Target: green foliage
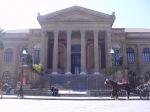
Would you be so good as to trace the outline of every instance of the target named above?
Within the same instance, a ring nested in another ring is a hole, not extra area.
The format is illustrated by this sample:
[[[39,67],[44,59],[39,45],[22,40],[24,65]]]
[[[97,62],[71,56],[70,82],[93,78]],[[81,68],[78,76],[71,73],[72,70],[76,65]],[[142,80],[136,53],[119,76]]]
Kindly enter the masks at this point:
[[[44,66],[41,64],[35,64],[34,63],[33,68],[36,72],[41,73],[44,71]]]

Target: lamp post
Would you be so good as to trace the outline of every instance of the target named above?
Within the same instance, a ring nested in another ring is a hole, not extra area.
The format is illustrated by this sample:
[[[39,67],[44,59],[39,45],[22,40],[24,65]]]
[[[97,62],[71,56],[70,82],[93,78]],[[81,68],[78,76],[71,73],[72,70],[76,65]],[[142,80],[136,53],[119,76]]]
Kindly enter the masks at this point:
[[[112,55],[114,54],[114,49],[111,48],[109,52],[111,55],[112,63],[112,67],[113,65],[113,59]]]
[[[113,75],[112,74],[114,71],[113,65],[114,65],[113,55],[115,52],[113,51],[115,50],[111,48],[109,51],[109,55],[111,56],[111,67],[107,70],[109,71],[107,71],[109,75]]]
[[[111,48],[109,53],[113,54],[114,52],[115,51]]]
[[[23,49],[22,52],[21,63],[22,61],[21,66],[21,80],[19,81],[21,81],[19,90],[19,94],[20,98],[23,98],[24,97],[23,88],[23,75],[24,69],[23,71],[24,62],[26,58],[27,53],[28,54],[26,49]]]

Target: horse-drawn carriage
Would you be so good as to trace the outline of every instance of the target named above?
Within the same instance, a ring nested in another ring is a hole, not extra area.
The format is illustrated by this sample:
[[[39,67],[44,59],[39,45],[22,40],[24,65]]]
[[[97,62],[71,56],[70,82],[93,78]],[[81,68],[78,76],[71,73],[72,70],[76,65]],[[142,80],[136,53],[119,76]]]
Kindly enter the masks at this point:
[[[131,90],[131,92],[141,97],[139,98],[141,99],[149,99],[150,93],[150,83],[148,82],[143,84],[142,84],[138,86],[134,89]]]
[[[125,90],[127,94],[127,98],[129,99],[129,97],[131,94],[132,93],[135,95],[140,96],[140,99],[149,99],[150,93],[150,83],[149,82],[142,84],[138,86],[134,89],[133,87],[132,89],[129,83],[118,83],[112,80],[108,79],[106,79],[104,83],[106,85],[110,86],[112,88],[112,92],[111,96],[116,98],[117,100],[118,98],[118,94],[121,90]]]

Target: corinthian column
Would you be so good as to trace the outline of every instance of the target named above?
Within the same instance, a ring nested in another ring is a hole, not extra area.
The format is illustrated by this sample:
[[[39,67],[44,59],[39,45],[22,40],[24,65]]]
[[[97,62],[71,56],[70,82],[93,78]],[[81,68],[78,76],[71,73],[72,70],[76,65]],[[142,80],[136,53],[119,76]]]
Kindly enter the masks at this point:
[[[86,74],[86,49],[85,36],[85,31],[80,31],[81,33],[81,73],[79,74]]]
[[[59,32],[58,31],[54,31],[54,40],[53,53],[53,70],[52,74],[58,74],[57,70],[58,64],[58,34]]]
[[[72,31],[67,31],[67,66],[66,73],[64,74],[68,75],[72,74],[71,71],[71,35]]]
[[[110,53],[111,47],[111,31],[107,30],[109,31],[106,31],[105,44],[106,58],[106,68],[112,67],[112,54]]]
[[[99,70],[99,56],[98,43],[98,30],[95,30],[94,33],[94,60],[95,66],[95,70],[94,74],[98,75],[99,73],[100,75]]]

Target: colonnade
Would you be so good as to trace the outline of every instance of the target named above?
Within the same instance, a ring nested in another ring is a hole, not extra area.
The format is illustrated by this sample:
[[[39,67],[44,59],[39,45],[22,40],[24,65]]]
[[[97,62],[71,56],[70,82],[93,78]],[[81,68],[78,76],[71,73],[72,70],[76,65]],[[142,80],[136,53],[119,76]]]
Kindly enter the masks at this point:
[[[86,74],[86,38],[85,36],[86,30],[80,30],[81,40],[81,70],[80,74]],[[99,50],[98,45],[99,47],[98,42],[99,38],[97,37],[99,37],[98,33],[99,35],[99,30],[93,30],[94,42],[94,74],[99,74],[99,64],[100,66],[99,61],[100,63],[99,58]],[[59,30],[57,30],[53,32],[54,34],[54,40],[53,55],[52,70],[53,70],[52,74],[58,74],[57,70],[58,64],[58,42]],[[71,44],[72,46],[71,41],[72,30],[68,30],[66,31],[67,37],[66,36],[67,40],[66,38],[67,46],[67,58],[66,73],[64,74],[72,74],[71,71]],[[111,36],[110,32],[106,31],[105,42],[105,46],[106,62],[106,67],[108,67],[112,66],[111,57],[108,52],[111,47]]]

